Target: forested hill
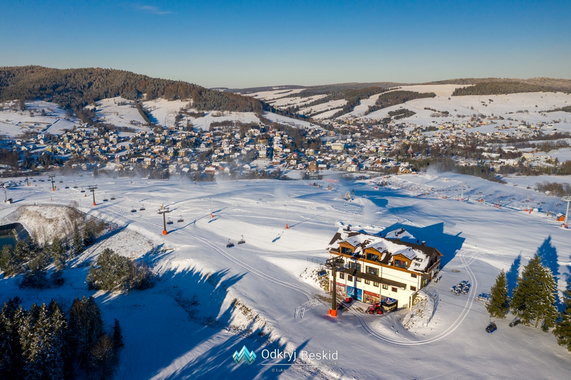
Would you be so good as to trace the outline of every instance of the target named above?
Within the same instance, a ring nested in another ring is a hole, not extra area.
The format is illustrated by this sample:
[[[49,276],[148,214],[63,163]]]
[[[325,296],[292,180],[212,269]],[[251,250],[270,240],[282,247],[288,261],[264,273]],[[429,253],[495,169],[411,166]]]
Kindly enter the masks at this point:
[[[203,87],[185,82],[154,78],[126,71],[100,68],[56,69],[37,66],[20,66],[18,67],[0,67],[0,101],[19,99],[26,100],[38,99],[52,101],[66,108],[77,110],[97,100],[119,96],[131,100],[163,98],[170,100],[179,99],[192,99],[194,108],[205,110],[256,112],[262,111],[264,105],[261,101],[236,94],[207,89]]]

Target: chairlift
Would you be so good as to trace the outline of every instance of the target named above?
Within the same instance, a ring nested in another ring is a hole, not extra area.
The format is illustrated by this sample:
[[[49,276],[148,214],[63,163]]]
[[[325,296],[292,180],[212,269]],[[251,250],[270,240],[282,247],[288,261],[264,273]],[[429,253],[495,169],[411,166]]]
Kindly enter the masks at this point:
[[[131,209],[131,213],[135,213],[138,211],[135,209]]]
[[[177,222],[177,223],[181,223],[185,221],[184,220],[182,217],[178,219]]]
[[[165,223],[168,225],[172,225],[173,223],[173,221],[171,220],[169,220]]]
[[[242,234],[241,237],[241,238],[238,242],[238,244],[245,244],[245,240]]]
[[[144,211],[147,209],[144,207],[142,207],[138,210],[140,211]]]
[[[108,199],[106,198],[102,200],[105,202],[108,202]]]
[[[227,248],[230,248],[235,246],[230,239],[228,239],[228,243],[226,245]]]
[[[114,197],[109,198],[112,200],[113,200],[117,199]]]

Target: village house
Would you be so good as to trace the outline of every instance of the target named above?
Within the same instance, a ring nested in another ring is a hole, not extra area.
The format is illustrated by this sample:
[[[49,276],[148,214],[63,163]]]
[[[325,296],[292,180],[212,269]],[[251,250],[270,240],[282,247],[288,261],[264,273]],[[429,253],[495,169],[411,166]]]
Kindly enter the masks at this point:
[[[399,308],[408,308],[412,306],[418,291],[425,287],[438,272],[440,268],[440,258],[442,254],[437,249],[421,244],[412,243],[392,238],[385,238],[361,232],[353,231],[348,227],[344,229],[339,229],[330,242],[328,249],[332,257],[341,257],[344,262],[343,267],[337,270],[336,279],[331,278],[333,273],[329,270],[329,284],[332,289],[332,281],[336,281],[337,293],[344,298],[348,296],[367,303],[376,303],[388,297],[397,300]]]

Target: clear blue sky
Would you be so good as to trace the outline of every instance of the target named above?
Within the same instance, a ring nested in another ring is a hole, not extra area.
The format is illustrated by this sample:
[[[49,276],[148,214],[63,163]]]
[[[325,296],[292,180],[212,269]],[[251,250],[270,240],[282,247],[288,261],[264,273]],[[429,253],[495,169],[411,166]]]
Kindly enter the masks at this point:
[[[123,69],[158,77],[184,80],[210,87],[217,86],[240,87],[285,84],[318,84],[347,82],[394,81],[413,82],[464,77],[533,77],[542,76],[571,78],[571,1],[482,0],[478,1],[386,0],[350,1],[324,0],[208,0],[123,2],[102,0],[3,0],[0,9],[0,66],[37,64],[52,67],[103,67]]]

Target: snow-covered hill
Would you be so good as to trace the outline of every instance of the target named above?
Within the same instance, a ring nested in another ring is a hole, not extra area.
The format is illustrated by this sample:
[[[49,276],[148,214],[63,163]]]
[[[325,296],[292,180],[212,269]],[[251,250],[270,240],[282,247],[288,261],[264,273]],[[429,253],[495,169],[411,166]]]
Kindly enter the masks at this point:
[[[421,84],[396,86],[387,90],[379,87],[377,92],[359,100],[358,104],[349,111],[341,112],[352,93],[348,92],[345,98],[331,99],[324,95],[302,96],[304,89],[286,90],[280,88],[245,94],[267,102],[278,109],[285,109],[299,106],[299,113],[319,120],[336,118],[339,122],[350,121],[376,122],[390,117],[390,113],[404,109],[412,111],[411,115],[398,120],[411,125],[432,126],[448,123],[462,124],[469,122],[473,115],[488,119],[485,126],[479,127],[479,132],[489,132],[505,126],[515,128],[524,123],[534,124],[543,123],[551,125],[558,130],[567,132],[571,131],[571,113],[557,110],[571,105],[571,94],[560,92],[536,92],[501,95],[480,95],[452,96],[455,89],[469,86],[465,84]],[[403,103],[376,110],[373,106],[381,94],[393,91],[409,91],[419,93],[434,93],[435,97],[411,100]],[[337,97],[342,96],[338,93],[331,93]]]
[[[43,101],[26,101],[23,111],[17,101],[6,102],[0,103],[0,136],[6,136],[11,138],[19,136],[25,133],[30,133],[34,134],[41,133],[47,133],[57,135],[63,133],[66,129],[71,130],[80,123],[77,118],[71,115],[54,103]]]
[[[78,203],[81,210],[124,228],[108,244],[148,263],[161,279],[153,289],[120,295],[89,292],[86,288],[84,263],[64,271],[65,287],[38,291],[18,290],[15,279],[0,280],[0,302],[17,293],[27,304],[94,294],[109,325],[117,317],[123,326],[126,345],[116,378],[274,378],[278,368],[280,377],[297,379],[314,378],[372,379],[377,378],[546,378],[567,378],[571,360],[567,351],[557,345],[553,336],[536,329],[520,326],[513,328],[498,320],[498,331],[491,335],[483,331],[489,320],[483,304],[474,299],[479,292],[488,291],[500,269],[505,269],[512,278],[537,250],[549,262],[562,290],[571,264],[571,231],[561,229],[550,213],[565,210],[559,200],[520,186],[504,185],[462,175],[433,173],[422,175],[393,176],[363,181],[347,181],[333,176],[313,187],[309,182],[264,180],[193,183],[173,178],[167,181],[97,177],[97,207],[78,189],[95,181],[89,177],[61,177],[68,189],[49,192],[49,184],[8,188],[8,196],[18,201],[15,205],[0,205],[0,217],[10,214],[17,205]],[[402,323],[407,311],[381,316],[365,315],[358,303],[334,320],[327,317],[327,296],[308,275],[328,256],[325,249],[340,222],[371,231],[393,231],[400,228],[444,252],[442,279],[426,287],[427,299],[425,310],[406,317],[408,331]],[[263,349],[312,352],[337,351],[337,359],[304,360],[295,365],[260,357]],[[252,365],[237,365],[231,356],[245,345],[259,356]],[[455,296],[447,289],[464,278],[472,282],[472,291],[466,296]],[[161,235],[162,221],[156,210],[163,204],[170,207],[168,236]],[[247,243],[227,249],[228,238],[235,243],[243,237]],[[103,247],[93,247],[85,259],[96,257]],[[344,201],[345,192],[353,190],[356,199]]]

